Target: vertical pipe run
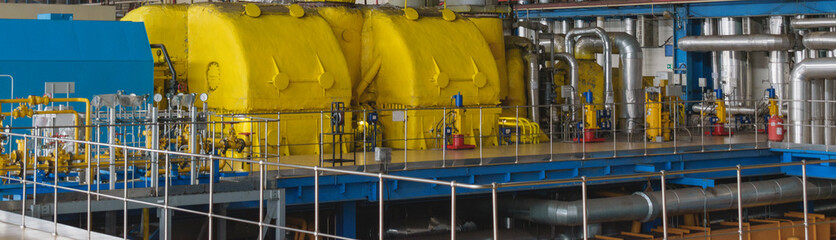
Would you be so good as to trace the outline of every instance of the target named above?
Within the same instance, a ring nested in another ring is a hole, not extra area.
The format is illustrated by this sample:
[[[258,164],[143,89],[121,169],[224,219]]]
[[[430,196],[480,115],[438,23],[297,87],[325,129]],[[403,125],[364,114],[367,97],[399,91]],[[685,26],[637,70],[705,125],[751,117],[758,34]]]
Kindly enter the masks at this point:
[[[539,122],[538,111],[537,106],[540,102],[539,97],[539,73],[540,69],[538,55],[536,49],[534,52],[530,53],[526,56],[528,67],[529,75],[528,73],[529,91],[529,95],[530,113],[529,118],[534,122]],[[536,38],[534,42],[537,42]]]
[[[786,80],[789,76],[789,70],[788,53],[785,51],[771,51],[769,54],[769,63],[768,67],[769,71],[769,78],[771,86],[775,89],[776,96],[779,100],[779,106],[782,106],[780,102],[785,98],[787,93]],[[771,16],[768,20],[769,30],[768,34],[779,35],[786,34],[786,19],[782,16]]]
[[[115,144],[116,135],[115,128],[115,108],[108,108],[108,124],[109,122],[108,131],[108,143],[112,146],[109,146],[108,159],[109,157],[109,189],[115,189],[115,184],[117,180],[117,176],[115,162],[115,148],[111,145]]]
[[[741,100],[746,99],[745,92],[745,87],[747,84],[745,79],[744,68],[745,53],[737,51],[720,51],[720,80],[723,87],[723,91],[726,95],[727,106],[743,106]],[[739,18],[725,17],[720,19],[718,31],[718,35],[742,35],[742,25]]]
[[[636,27],[637,27],[635,18],[626,18],[624,19],[625,33],[626,33],[635,37],[636,37]]]

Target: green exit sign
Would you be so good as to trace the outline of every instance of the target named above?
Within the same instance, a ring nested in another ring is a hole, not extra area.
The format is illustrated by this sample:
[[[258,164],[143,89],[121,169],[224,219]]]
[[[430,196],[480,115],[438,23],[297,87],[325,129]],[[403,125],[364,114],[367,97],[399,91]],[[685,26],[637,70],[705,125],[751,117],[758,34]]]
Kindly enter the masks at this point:
[[[672,64],[668,64],[666,65],[667,69],[672,69]]]

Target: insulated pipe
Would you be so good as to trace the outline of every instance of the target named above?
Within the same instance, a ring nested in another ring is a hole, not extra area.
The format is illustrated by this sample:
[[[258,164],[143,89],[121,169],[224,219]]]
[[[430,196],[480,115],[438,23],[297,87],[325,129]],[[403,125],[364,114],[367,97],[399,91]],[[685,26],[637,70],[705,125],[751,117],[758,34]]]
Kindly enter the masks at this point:
[[[723,92],[727,95],[726,102],[726,106],[739,106],[743,105],[741,100],[747,99],[745,86],[747,86],[746,76],[744,71],[745,55],[743,52],[725,50],[720,52],[721,80]],[[742,34],[740,19],[728,17],[720,19],[718,26],[718,35],[731,35],[736,36]],[[681,41],[679,47],[682,48]]]
[[[796,64],[791,74],[790,81],[790,98],[793,102],[790,102],[789,120],[791,125],[790,134],[790,142],[803,144],[806,143],[811,143],[811,129],[809,125],[811,120],[810,103],[808,102],[811,98],[811,87],[810,80],[817,79],[822,79],[836,76],[836,58],[819,58],[817,59],[807,59]]]
[[[824,123],[824,103],[820,101],[825,99],[824,93],[825,81],[824,79],[809,79],[810,87],[810,107],[810,125],[811,130],[810,139],[810,144],[824,144],[824,139],[825,135],[824,132],[825,128],[823,127]],[[815,59],[819,58],[817,50],[808,50],[808,59]]]
[[[775,89],[776,97],[779,101],[781,105],[787,94],[786,80],[789,76],[789,68],[788,51],[770,51],[768,67],[769,71],[769,78],[771,86]],[[786,34],[786,19],[782,16],[773,16],[768,19],[769,25],[769,34],[776,35],[781,35]]]
[[[736,114],[749,115],[755,115],[756,113],[755,109],[750,107],[728,106],[725,108],[727,114],[736,115]],[[692,111],[696,112],[711,113],[715,113],[715,108],[713,105],[709,106],[703,106],[699,103],[692,105]],[[762,109],[758,109],[758,113],[765,113],[769,110],[765,108],[760,108]]]
[[[542,48],[544,53],[550,53],[554,47],[554,53],[560,53],[565,52],[564,41],[565,43],[565,38],[563,34],[540,34],[539,43],[540,47]]]
[[[641,120],[644,115],[643,110],[643,103],[642,75],[643,55],[641,47],[635,37],[626,33],[617,32],[607,33],[607,34],[615,49],[619,55],[622,63],[621,71],[622,85],[624,93],[619,96],[619,100],[622,105],[617,105],[617,112],[620,119],[627,119],[626,123],[628,132],[632,132],[637,129],[642,124]],[[582,37],[577,40],[575,49],[576,55],[591,55],[596,52],[602,52],[604,43],[600,39],[588,37]]]
[[[574,49],[575,37],[586,36],[596,36],[603,40],[604,64],[605,88],[605,104],[613,104],[613,90],[612,67],[612,42],[603,29],[597,27],[595,28],[580,28],[574,29],[568,32],[565,37],[565,47],[568,53],[574,55]]]
[[[577,88],[579,84],[579,66],[575,58],[571,55],[567,53],[562,52],[560,53],[555,53],[554,57],[561,61],[565,61],[569,65],[571,70],[570,73],[570,84],[573,88],[574,92],[579,90]],[[572,94],[569,98],[572,105],[576,104],[575,100],[576,98],[576,94]],[[575,111],[572,111],[572,119],[575,120]]]
[[[637,29],[636,19],[634,18],[626,18],[624,19],[625,33],[626,33],[635,37],[636,35],[636,27]]]
[[[717,51],[711,51],[711,56],[712,78],[713,89],[717,89],[721,88],[720,78],[719,76],[720,72],[719,63],[719,55]],[[703,27],[703,34],[706,36],[717,35],[716,23],[715,19],[708,18],[704,20]],[[681,48],[681,39],[679,44]]]
[[[807,19],[792,19],[790,24],[793,29],[808,29],[819,28],[836,27],[836,18],[811,18]]]
[[[787,51],[793,49],[793,39],[788,35],[758,34],[750,35],[724,35],[720,36],[716,35],[706,36],[688,36],[680,38],[678,43],[681,50],[686,51],[706,52],[709,51]]]
[[[530,116],[532,121],[537,122],[539,121],[538,116],[538,108],[535,106],[539,104],[539,94],[538,90],[539,86],[539,59],[537,53],[528,53],[525,58],[527,62],[528,67],[528,71],[529,93],[529,101],[531,105],[531,114]]]
[[[662,216],[662,196],[660,191],[647,193],[639,192],[626,196],[592,199],[587,200],[587,217],[588,223],[596,223],[622,221],[648,221]],[[705,189],[697,187],[671,190],[667,190],[666,206],[667,216],[708,211],[728,210],[737,208],[737,184],[722,184],[711,188]],[[513,201],[508,208],[509,213],[514,217],[539,223],[557,225],[581,225],[583,214],[582,201],[562,202],[564,201],[522,199]],[[749,182],[740,185],[743,207],[751,207],[802,201],[804,184],[799,177],[789,177],[765,181]],[[836,197],[836,184],[833,180],[813,179],[807,179],[807,200],[827,199]]]
[[[813,50],[836,50],[836,32],[811,32],[804,35],[802,42],[805,48]]]

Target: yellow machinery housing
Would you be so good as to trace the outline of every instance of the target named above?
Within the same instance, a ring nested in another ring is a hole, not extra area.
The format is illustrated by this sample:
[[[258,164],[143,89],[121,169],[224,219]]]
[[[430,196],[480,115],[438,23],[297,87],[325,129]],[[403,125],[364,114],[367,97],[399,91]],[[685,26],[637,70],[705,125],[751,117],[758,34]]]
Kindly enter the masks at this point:
[[[480,127],[479,109],[472,109],[478,106],[495,106],[499,103],[500,81],[495,59],[482,31],[470,20],[457,15],[448,10],[425,10],[383,8],[366,10],[363,32],[363,78],[354,91],[360,102],[374,101],[382,111],[379,116],[387,139],[394,139],[383,144],[396,148],[404,148],[403,137],[407,134],[409,149],[424,149],[442,146],[434,145],[441,133],[430,133],[435,126],[444,119],[442,110],[419,110],[408,111],[405,122],[401,116],[403,108],[426,107],[452,107],[451,97],[460,92],[464,97],[464,107],[470,107],[459,132],[468,136],[464,143],[474,145],[479,143],[473,136],[497,134],[495,128],[500,109],[483,109]],[[496,139],[485,138],[483,144],[496,144]],[[403,129],[406,121],[407,129]]]
[[[301,112],[297,114],[290,113],[281,115],[281,140],[283,144],[295,143],[291,146],[283,149],[281,154],[319,154],[319,129],[330,131],[329,119],[321,117],[320,113],[303,113],[310,112],[329,111],[332,102],[349,102],[351,98],[352,76],[343,51],[356,48],[348,45],[360,40],[345,41],[354,37],[350,25],[341,30],[332,27],[327,20],[315,11],[307,10],[297,5],[279,5],[259,6],[252,4],[214,3],[183,6],[161,5],[144,6],[127,14],[123,21],[144,21],[151,43],[165,43],[174,59],[186,59],[185,64],[188,92],[209,94],[208,107],[222,113],[250,114],[262,112]],[[216,135],[222,132],[229,132],[229,126],[254,146],[263,146],[265,137],[268,144],[275,146],[278,133],[275,126],[271,126],[265,136],[264,123],[239,123],[232,126],[216,125]],[[265,150],[257,147],[240,152],[230,151],[229,156],[246,157],[247,152],[275,154],[278,150],[274,147]],[[332,23],[343,22],[340,15],[332,15]],[[224,120],[249,121],[249,118],[230,118]],[[334,31],[346,32],[338,39]],[[356,20],[359,13],[347,16]],[[357,57],[360,52],[355,52],[350,56]],[[184,61],[173,61],[182,65]],[[266,116],[273,119],[277,116]]]

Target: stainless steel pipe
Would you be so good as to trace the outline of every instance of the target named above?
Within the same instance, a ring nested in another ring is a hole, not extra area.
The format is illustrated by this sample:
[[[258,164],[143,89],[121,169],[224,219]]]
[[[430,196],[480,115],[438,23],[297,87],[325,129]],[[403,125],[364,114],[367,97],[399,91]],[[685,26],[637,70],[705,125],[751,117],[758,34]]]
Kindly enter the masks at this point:
[[[642,86],[643,54],[639,43],[635,37],[626,33],[618,32],[606,33],[614,48],[614,53],[618,53],[622,64],[621,69],[622,89],[616,90],[623,93],[619,95],[619,104],[616,109],[619,118],[625,121],[618,121],[626,124],[626,128],[628,132],[633,132],[639,128],[642,124],[644,99]],[[575,52],[580,54],[587,55],[604,52],[604,43],[601,39],[589,37],[583,37],[576,40]]]
[[[792,19],[790,24],[793,29],[806,29],[821,28],[836,27],[836,18],[808,18],[804,19]]]
[[[592,199],[587,199],[587,212],[588,224],[619,221],[647,221],[657,218],[662,215],[662,195],[658,192],[639,192],[626,196]],[[722,184],[711,188],[705,189],[697,187],[671,190],[666,191],[667,196],[665,205],[668,216],[707,211],[727,210],[737,208],[738,184]],[[557,225],[580,225],[582,221],[583,209],[581,201],[564,202],[562,201],[524,199],[511,202],[506,210],[514,217],[539,223]],[[797,177],[790,177],[771,180],[741,183],[740,187],[742,206],[750,207],[793,202],[802,200],[804,186],[801,179]],[[813,179],[807,179],[807,200],[827,199],[836,197],[836,184],[833,180]]]
[[[568,32],[565,37],[565,48],[568,53],[574,55],[574,45],[576,36],[596,36],[603,41],[604,60],[605,94],[605,104],[611,104],[614,102],[614,98],[612,72],[612,43],[604,30],[601,28],[595,27],[597,28],[580,28],[574,29]]]
[[[790,142],[797,143],[812,143],[810,126],[812,113],[811,112],[811,85],[810,80],[831,78],[836,75],[836,58],[819,58],[817,59],[807,59],[796,64],[791,74],[790,81],[790,116],[789,120],[791,125],[790,130]]]
[[[793,48],[794,43],[793,38],[788,35],[760,34],[753,34],[751,35],[724,35],[720,36],[716,35],[704,36],[688,36],[680,38],[679,43],[679,48],[684,51],[694,51],[698,52],[717,51],[787,51]]]
[[[804,35],[802,42],[805,48],[813,50],[836,50],[836,32],[811,32]]]
[[[750,107],[732,106],[726,106],[726,114],[735,115],[739,114],[748,115],[752,115],[756,114],[755,108]],[[715,113],[715,106],[704,106],[698,103],[691,106],[692,111],[696,112],[711,113]],[[758,109],[757,113],[765,113],[769,110],[765,108],[760,108],[762,109]]]

